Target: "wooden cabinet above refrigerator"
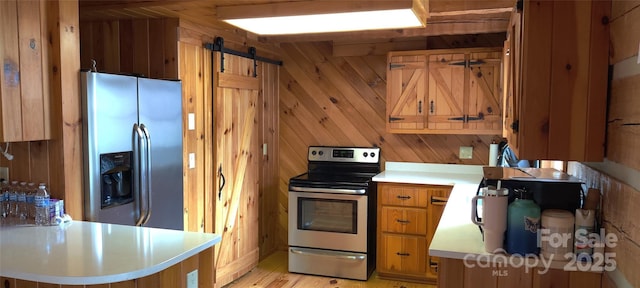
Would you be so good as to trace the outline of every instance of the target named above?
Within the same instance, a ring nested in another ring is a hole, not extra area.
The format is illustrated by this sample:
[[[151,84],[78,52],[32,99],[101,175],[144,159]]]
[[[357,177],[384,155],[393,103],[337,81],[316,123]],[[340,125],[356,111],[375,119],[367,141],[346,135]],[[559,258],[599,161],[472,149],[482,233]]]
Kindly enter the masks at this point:
[[[0,2],[0,52],[1,65],[0,74],[0,142],[8,142],[46,140],[51,138],[50,123],[50,100],[48,66],[49,52],[46,29],[46,13],[45,9],[46,1],[24,1],[8,0]]]

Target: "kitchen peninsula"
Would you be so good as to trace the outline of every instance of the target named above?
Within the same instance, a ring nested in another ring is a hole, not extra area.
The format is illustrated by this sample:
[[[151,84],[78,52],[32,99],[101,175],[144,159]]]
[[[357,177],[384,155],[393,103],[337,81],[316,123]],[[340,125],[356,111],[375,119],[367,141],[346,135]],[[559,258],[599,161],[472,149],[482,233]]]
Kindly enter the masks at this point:
[[[118,283],[118,287],[186,287],[187,274],[191,275],[199,283],[199,287],[213,287],[213,246],[220,241],[220,236],[215,234],[99,223],[78,221],[73,221],[57,226],[22,226],[0,227],[0,278],[2,283],[16,283],[7,287],[35,287],[33,283],[43,283],[67,285],[90,285]]]
[[[513,262],[497,263],[499,259],[509,258],[508,255],[497,255],[485,252],[481,231],[471,220],[471,200],[476,194],[483,177],[482,166],[467,165],[410,163],[396,162],[386,162],[385,171],[372,178],[381,185],[396,184],[400,185],[449,186],[451,191],[447,198],[445,207],[435,224],[427,225],[426,235],[430,236],[427,240],[428,251],[418,263],[424,263],[427,270],[432,269],[437,276],[438,287],[600,287],[601,272],[565,271],[570,262],[552,261],[547,270],[541,262],[533,258],[517,258],[519,265],[511,265]],[[392,267],[401,267],[400,261],[391,264]],[[433,203],[435,199],[431,197],[426,200]],[[400,250],[399,254],[411,254]],[[379,229],[379,235],[386,232]],[[433,215],[433,211],[428,211],[429,215]],[[425,222],[431,223],[433,219]],[[435,206],[430,209],[435,210]]]

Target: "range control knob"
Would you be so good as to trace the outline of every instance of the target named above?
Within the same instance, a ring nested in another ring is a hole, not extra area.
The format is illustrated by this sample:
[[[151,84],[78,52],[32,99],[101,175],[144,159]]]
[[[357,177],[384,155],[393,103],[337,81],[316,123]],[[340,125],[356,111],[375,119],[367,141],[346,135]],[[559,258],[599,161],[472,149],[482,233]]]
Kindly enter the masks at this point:
[[[367,157],[368,155],[367,151],[366,153],[365,151],[363,154],[364,157]]]
[[[323,151],[322,151],[320,151],[318,152],[321,157],[324,153]]]
[[[317,152],[314,150],[310,153],[315,156]]]
[[[375,152],[371,152],[370,155],[371,157],[375,157]]]

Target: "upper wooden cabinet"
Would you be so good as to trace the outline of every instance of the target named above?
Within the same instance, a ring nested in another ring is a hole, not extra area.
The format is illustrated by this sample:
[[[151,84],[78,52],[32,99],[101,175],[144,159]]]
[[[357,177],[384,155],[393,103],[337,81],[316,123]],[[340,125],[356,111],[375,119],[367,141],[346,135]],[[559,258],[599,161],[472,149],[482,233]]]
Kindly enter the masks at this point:
[[[388,56],[387,87],[387,130],[392,133],[468,134],[502,134],[502,97],[500,86],[501,50],[496,48],[434,50],[390,52]]]
[[[46,1],[32,1],[2,0],[0,4],[0,58],[2,62],[0,72],[0,142],[45,140],[50,138],[49,99],[49,80],[46,68],[48,61],[46,34],[46,22],[44,17]]]
[[[513,14],[505,50],[505,69],[508,73],[506,86],[504,135],[520,159],[534,160],[539,159],[587,161],[601,161],[604,155],[606,99],[608,76],[609,22],[611,1],[526,1]]]

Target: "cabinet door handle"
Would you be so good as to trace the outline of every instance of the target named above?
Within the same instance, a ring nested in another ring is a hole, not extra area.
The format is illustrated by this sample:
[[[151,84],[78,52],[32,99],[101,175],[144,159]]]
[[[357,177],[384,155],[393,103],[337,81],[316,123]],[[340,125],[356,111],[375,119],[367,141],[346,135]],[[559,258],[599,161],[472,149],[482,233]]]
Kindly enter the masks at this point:
[[[411,199],[411,196],[406,196],[398,195],[397,198],[403,200],[407,200]]]
[[[401,256],[410,256],[410,254],[408,253],[401,252],[397,252],[396,255]]]
[[[218,190],[218,196],[219,200],[221,200],[222,192],[224,187],[226,183],[226,180],[222,172],[222,167],[220,166],[218,171],[220,178],[220,180]]]
[[[445,197],[431,196],[430,201],[431,204],[438,205],[445,205],[447,203],[448,199],[448,198]]]
[[[403,224],[408,224],[411,222],[408,220],[396,219],[396,222]]]
[[[422,112],[422,101],[418,101],[418,113],[421,114]]]
[[[434,106],[434,101],[432,101],[434,100],[430,101],[430,113],[433,114],[434,112],[435,107]]]

